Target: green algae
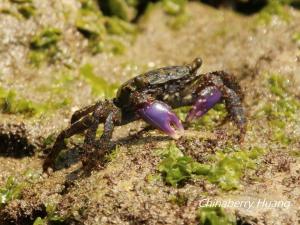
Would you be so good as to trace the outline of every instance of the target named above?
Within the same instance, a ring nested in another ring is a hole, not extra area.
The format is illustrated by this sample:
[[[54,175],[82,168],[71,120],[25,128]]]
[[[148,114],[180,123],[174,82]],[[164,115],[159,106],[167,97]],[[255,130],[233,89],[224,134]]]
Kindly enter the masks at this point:
[[[178,15],[184,13],[185,7],[187,3],[187,0],[162,0],[163,10],[164,8],[165,12],[171,15]]]
[[[171,195],[169,199],[169,203],[170,202],[173,204],[175,204],[179,206],[185,206],[187,204],[188,200],[188,196],[184,193],[176,193],[175,195]]]
[[[188,13],[184,12],[182,13],[181,13],[172,18],[170,18],[167,24],[171,29],[176,30],[177,30],[185,26],[190,19],[190,15]]]
[[[53,83],[50,87],[51,94],[52,93],[56,95],[60,95],[62,96],[66,94],[72,89],[72,84],[74,83],[75,79],[75,78],[72,74],[71,76],[71,71],[67,71],[69,72],[62,72],[59,76],[58,78],[54,79]]]
[[[300,43],[300,32],[297,32],[293,34],[292,39],[294,42],[299,43]]]
[[[155,3],[151,2],[149,2],[145,11],[141,19],[145,21],[147,21],[151,15],[152,11],[157,10],[162,10],[168,15],[166,23],[166,25],[170,28],[174,30],[177,30],[183,27],[187,24],[191,17],[189,13],[188,13],[186,9],[186,5],[187,1],[162,0]]]
[[[111,18],[108,18],[107,17],[105,26],[107,31],[109,34],[113,34],[123,36],[130,34],[136,34],[137,32],[137,27],[132,24],[124,21],[118,18],[114,17]]]
[[[127,49],[125,44],[124,41],[120,40],[121,39],[110,37],[112,38],[108,38],[104,45],[105,46],[104,50],[108,52],[111,52],[116,55],[120,55],[124,54]]]
[[[13,16],[19,20],[24,19],[28,19],[35,15],[36,9],[32,1],[16,1],[10,0],[14,7],[4,8],[0,8],[0,13],[7,14]]]
[[[267,88],[271,95],[271,100],[265,103],[260,110],[256,114],[259,118],[266,117],[268,121],[269,126],[271,129],[271,140],[280,143],[284,145],[289,145],[295,141],[293,135],[287,130],[288,126],[290,127],[294,126],[299,123],[300,103],[289,90],[290,85],[288,79],[284,75],[278,74],[266,74],[267,84]]]
[[[90,0],[82,0],[80,9],[78,11],[77,17],[75,22],[75,26],[80,33],[86,38],[88,39],[88,48],[92,54],[97,54],[103,52],[111,52],[115,54],[122,54],[126,51],[125,42],[130,42],[134,41],[138,30],[136,25],[130,21],[134,16],[128,14],[135,15],[139,4],[137,1],[113,0],[100,2],[100,10],[94,1]],[[188,20],[188,16],[185,11],[186,0],[164,0],[159,2],[167,14],[175,16],[174,18],[170,19],[169,24],[171,28],[177,29],[183,26]],[[29,56],[31,62],[35,65],[39,66],[41,62],[45,61],[48,59],[54,58],[59,50],[53,41],[52,46],[47,46],[47,53],[40,48],[34,48],[35,50]],[[32,49],[37,44],[43,40],[43,34],[40,34],[31,44]],[[122,38],[114,38],[114,36],[118,36]],[[144,3],[148,4],[151,2],[146,2]]]
[[[101,77],[96,75],[94,72],[93,66],[90,64],[84,64],[80,69],[80,77],[91,86],[92,92],[93,95],[102,98],[110,98],[114,96],[118,87],[118,85],[116,84],[111,84],[109,83]]]
[[[47,28],[41,31],[39,34],[35,35],[31,41],[30,46],[32,49],[39,50],[43,50],[48,49],[53,46],[57,44],[57,43],[61,38],[61,34],[62,34],[60,30],[56,28],[50,27],[51,28]]]
[[[54,204],[49,204],[46,206],[46,210],[47,216],[43,218],[39,217],[36,218],[33,224],[34,225],[39,225],[56,224],[63,224],[63,223],[65,220],[65,218],[61,216],[58,215],[57,210],[57,206]]]
[[[237,224],[235,216],[225,212],[223,208],[216,206],[218,207],[201,207],[197,212],[197,218],[199,222],[200,225],[235,225]]]
[[[213,160],[217,162],[212,165],[210,171],[208,179],[211,182],[216,184],[224,190],[230,190],[240,188],[240,181],[246,169],[255,169],[257,164],[257,159],[264,154],[265,150],[261,148],[256,147],[248,151],[244,150],[235,150],[235,152],[228,154],[220,152],[217,152]]]
[[[21,18],[20,14],[12,9],[8,8],[1,8],[0,11],[1,14],[5,14],[10,15],[18,19],[22,19]]]
[[[134,18],[137,12],[133,6],[137,5],[137,3],[136,1],[118,0],[109,0],[105,1],[100,1],[100,6],[102,10],[107,14],[105,15],[114,16],[126,21],[130,21],[133,17]]]
[[[0,87],[0,109],[3,113],[14,114],[22,114],[29,117],[35,116],[39,116],[46,113],[50,113],[51,111],[59,109],[67,105],[70,103],[68,99],[63,99],[60,101],[56,102],[54,101],[50,98],[45,101],[42,103],[37,103],[27,99],[19,95],[16,91],[12,89],[8,90],[5,89]]]
[[[3,113],[20,114],[25,114],[31,116],[36,113],[36,105],[31,101],[18,96],[17,97],[17,93],[13,90],[4,90],[6,89],[0,87],[0,108]]]
[[[264,148],[254,147],[253,149],[249,150],[231,149],[232,152],[226,153],[220,152],[222,151],[217,152],[215,156],[212,156],[212,164],[201,164],[190,157],[185,155],[178,149],[174,143],[171,143],[166,149],[160,150],[157,152],[163,159],[158,166],[158,171],[160,171],[166,183],[175,187],[183,185],[187,181],[194,178],[201,177],[208,180],[210,182],[218,185],[222,189],[228,191],[234,189],[240,188],[240,181],[246,170],[247,169],[255,169],[259,159],[265,152]]]
[[[118,156],[120,152],[120,146],[117,145],[110,153],[105,155],[105,159],[107,162],[111,162],[115,160]]]
[[[90,1],[82,1],[81,8],[78,13],[75,25],[77,29],[84,37],[88,39],[88,47],[92,54],[97,54],[103,52],[111,52],[117,54],[123,54],[126,49],[123,42],[132,41],[135,36],[137,32],[136,26],[117,17],[108,17],[103,15],[101,11],[98,10],[94,2]],[[114,36],[118,36],[123,38],[114,38]]]
[[[42,62],[48,61],[49,62],[54,59],[59,51],[57,44],[61,39],[62,37],[62,32],[58,29],[53,27],[49,27],[44,29],[39,33],[33,37],[30,43],[30,48],[31,50],[29,54],[29,59],[32,64],[36,66],[40,66]]]
[[[76,28],[85,36],[88,38],[95,38],[105,33],[105,29],[103,21],[103,17],[100,11],[94,9],[96,8],[89,5],[92,3],[86,4],[88,3],[82,3],[82,6],[78,13],[77,18],[75,24]]]
[[[161,156],[163,159],[158,166],[158,170],[162,175],[166,183],[171,185],[175,187],[182,184],[192,178],[193,175],[207,175],[209,172],[210,166],[201,164],[195,161],[190,157],[183,154],[176,146],[172,141],[166,149],[157,150],[157,154]]]
[[[177,156],[172,153],[170,153],[159,165],[158,169],[162,174],[166,183],[171,185],[175,187],[181,185],[188,180],[192,178],[193,175],[205,175],[209,173],[209,166],[205,165],[203,165],[194,161],[191,157],[183,156]]]
[[[168,20],[167,24],[170,28],[175,29],[179,29],[185,25],[190,18],[188,14],[185,9],[188,1],[186,0],[170,0],[150,1],[146,0],[141,2],[134,0],[110,0],[108,1],[100,1],[100,8],[103,12],[103,14],[107,16],[108,19],[116,18],[125,22],[130,22],[131,26],[133,26],[133,23],[137,21],[137,17],[143,16],[143,19],[149,15],[151,11],[155,8],[161,8],[167,14],[171,16]],[[141,10],[143,8],[147,9],[145,11]]]
[[[17,11],[26,19],[28,19],[34,15],[35,15],[36,9],[32,1],[33,0],[10,0],[11,2],[16,4]]]
[[[144,8],[148,9],[150,5],[154,4],[155,3],[160,5],[167,14],[172,15],[178,15],[184,12],[185,8],[186,5],[188,1],[186,0],[161,0],[157,1],[147,0],[142,1],[132,0],[110,0],[106,1],[100,1],[100,9],[102,10],[105,15],[112,17],[117,17],[123,20],[128,22],[133,20],[139,15],[142,13],[142,8]]]
[[[281,98],[277,99],[274,103],[269,103],[265,105],[263,109],[268,118],[273,119],[283,119],[292,121],[292,120],[296,119],[296,113],[299,109],[299,103],[296,99],[289,97],[287,97],[283,99]]]
[[[23,189],[29,185],[37,180],[40,176],[40,174],[31,170],[28,170],[23,173],[20,178],[17,179],[17,178],[13,176],[9,176],[7,179],[6,184],[2,187],[0,187],[0,209],[13,200],[18,199],[21,197],[21,193]]]
[[[162,0],[162,7],[165,12],[170,16],[168,19],[167,24],[171,29],[176,30],[177,30],[185,26],[190,19],[190,15],[189,14],[186,10],[186,7],[188,0]]]
[[[67,71],[58,72],[60,73],[58,77],[54,76],[52,77],[56,77],[50,82],[49,81],[49,85],[40,85],[35,88],[34,89],[35,92],[48,94],[48,96],[45,102],[49,105],[48,110],[52,109],[55,110],[60,108],[61,107],[67,106],[71,104],[73,99],[69,96],[72,91],[74,86],[73,86],[75,79],[75,77],[71,74],[69,70],[65,70]]]
[[[103,51],[104,47],[103,39],[106,34],[106,30],[104,24],[104,18],[101,12],[102,11],[97,10],[97,8],[95,2],[90,0],[83,0],[85,1],[81,1],[81,7],[78,13],[75,25],[77,29],[84,37],[88,39],[88,47],[93,55]]]
[[[26,4],[22,5],[18,7],[18,11],[24,18],[28,19],[34,15],[36,11],[36,8],[31,4]]]
[[[0,86],[0,109],[3,113],[12,114],[21,114],[27,117],[38,117],[42,115],[49,114],[53,113],[55,111],[63,108],[70,105],[72,102],[72,98],[69,97],[69,92],[73,89],[74,77],[68,72],[63,71],[58,77],[51,81],[51,84],[47,85],[40,85],[32,89],[33,93],[37,94],[42,93],[48,94],[47,98],[42,102],[36,102],[26,98],[13,89],[6,89]]]
[[[300,152],[297,148],[295,151],[291,151],[290,154],[292,156],[296,157],[300,157]]]
[[[4,187],[0,188],[0,209],[6,204],[11,201],[15,199],[18,199],[21,195],[21,191],[23,190],[24,186],[24,184],[17,182],[15,178],[12,176],[8,177],[8,178]]]
[[[266,25],[271,23],[273,17],[276,16],[280,18],[280,19],[284,21],[289,22],[290,18],[290,14],[287,11],[286,6],[290,4],[291,2],[291,0],[268,0],[268,4],[259,12],[257,20],[258,24],[262,24]]]

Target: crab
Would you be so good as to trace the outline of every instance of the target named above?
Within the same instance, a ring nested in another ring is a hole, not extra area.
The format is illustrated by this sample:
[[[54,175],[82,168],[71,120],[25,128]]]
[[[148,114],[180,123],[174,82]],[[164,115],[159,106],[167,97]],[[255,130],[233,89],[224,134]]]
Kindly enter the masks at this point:
[[[83,166],[87,168],[97,167],[97,163],[113,146],[111,140],[113,132],[115,126],[120,126],[141,119],[174,139],[177,139],[184,135],[184,127],[172,109],[184,106],[192,106],[185,120],[186,125],[196,118],[202,116],[209,110],[214,107],[217,103],[224,102],[230,119],[236,124],[240,131],[238,136],[240,141],[242,141],[246,131],[246,119],[242,104],[243,94],[240,86],[233,75],[223,71],[218,71],[201,74],[199,72],[202,62],[201,58],[196,58],[191,63],[180,66],[172,66],[156,69],[137,76],[124,83],[118,90],[115,98],[108,100],[98,101],[79,110],[74,113],[71,118],[71,125],[59,134],[43,165],[44,170],[50,168],[54,168],[54,162],[59,153],[64,147],[64,140],[76,134],[86,132],[84,142],[85,156],[82,161]],[[104,123],[104,130],[100,139],[96,139],[96,132],[100,123]]]

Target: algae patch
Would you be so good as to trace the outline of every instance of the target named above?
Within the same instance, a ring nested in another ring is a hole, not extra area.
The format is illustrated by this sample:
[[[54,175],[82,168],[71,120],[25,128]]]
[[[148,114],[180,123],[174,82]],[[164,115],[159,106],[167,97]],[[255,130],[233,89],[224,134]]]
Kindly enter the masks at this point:
[[[36,8],[32,0],[10,0],[8,1],[12,3],[12,7],[6,8],[1,8],[0,11],[2,13],[9,14],[15,17],[20,20],[24,18],[25,19],[29,19],[36,14]]]
[[[166,183],[175,186],[182,185],[190,179],[203,178],[210,182],[218,185],[222,190],[230,190],[240,188],[240,181],[246,169],[255,169],[259,158],[265,153],[264,149],[256,147],[250,150],[231,149],[229,152],[225,153],[218,151],[215,156],[212,156],[212,164],[203,164],[196,161],[188,156],[184,156],[182,152],[178,149],[174,143],[172,143],[165,149],[158,151],[158,154],[164,159],[159,163],[158,169],[161,173]]]
[[[95,9],[97,8],[96,7],[93,1],[88,0],[86,1],[82,1],[81,4],[81,8],[79,9],[75,25],[77,29],[84,37],[88,39],[89,43],[89,48],[94,54],[102,51],[103,47],[103,45],[102,41],[104,37],[106,31],[105,30],[104,24],[103,17],[100,11]]]
[[[30,50],[29,57],[30,61],[33,65],[38,66],[43,62],[45,61],[50,62],[54,60],[57,55],[59,51],[57,44],[61,39],[62,37],[62,32],[58,29],[53,27],[49,27],[44,29],[39,33],[33,37],[30,43],[30,47],[31,51]]]
[[[75,25],[77,29],[88,41],[88,47],[92,54],[96,54],[104,51],[113,53],[118,54],[122,54],[125,50],[125,46],[126,42],[132,41],[137,31],[136,27],[132,24],[121,18],[104,16],[100,10],[98,10],[96,4],[92,1],[86,0],[81,2],[81,8],[79,9]]]
[[[232,215],[228,213],[225,213],[224,209],[220,207],[201,207],[197,212],[197,217],[200,224],[201,225],[235,225],[237,224],[235,216]]]
[[[217,152],[214,158],[215,163],[211,166],[208,178],[209,181],[216,184],[224,190],[230,190],[240,188],[240,181],[246,169],[255,169],[260,157],[265,153],[264,149],[257,147],[250,150],[235,150],[231,153],[227,153]]]
[[[265,76],[267,80],[266,85],[268,90],[271,94],[269,101],[264,104],[255,115],[259,118],[265,117],[267,118],[272,135],[271,139],[282,144],[287,145],[293,142],[295,138],[292,133],[288,131],[288,127],[294,127],[299,121],[300,104],[299,100],[294,97],[292,93],[289,92],[289,80],[285,76],[277,74],[269,74]]]
[[[163,157],[163,161],[159,164],[158,169],[163,176],[166,183],[174,186],[181,185],[188,180],[192,178],[193,175],[207,175],[210,169],[209,165],[204,165],[194,161],[191,157],[185,156],[183,154],[176,146],[173,142],[168,146],[168,148],[158,153]]]
[[[118,86],[117,84],[110,84],[102,78],[101,77],[96,75],[93,70],[93,66],[90,64],[84,64],[80,69],[80,75],[83,80],[90,85],[92,90],[92,94],[98,97],[103,98],[109,98],[114,96]]]
[[[22,190],[24,186],[22,183],[18,183],[14,177],[10,176],[7,180],[5,186],[1,188],[0,189],[0,208],[1,208],[6,204],[12,200],[17,199],[20,197],[21,191]]]
[[[18,113],[25,114],[30,116],[34,115],[37,111],[37,105],[36,105],[31,101],[21,97],[17,95],[16,91],[12,90],[7,90],[1,87],[0,88],[0,108],[3,113],[7,113],[18,114]]]
[[[36,218],[33,224],[34,225],[45,225],[50,223],[51,224],[63,224],[65,218],[58,215],[57,212],[57,208],[55,204],[49,204],[46,206],[46,210],[47,216],[43,218],[39,217]]]
[[[0,88],[0,109],[3,113],[12,114],[22,114],[25,116],[30,117],[35,116],[39,116],[42,114],[50,112],[54,110],[60,109],[62,107],[68,104],[70,103],[65,99],[59,102],[54,102],[51,98],[46,100],[42,103],[37,103],[32,101],[25,98],[20,95],[14,90],[13,89],[7,90],[1,87]]]
[[[144,11],[144,10],[149,8],[154,2],[159,2],[156,4],[161,4],[162,7],[165,12],[170,15],[177,15],[183,12],[188,1],[186,0],[157,0],[159,1],[147,0],[142,1],[134,0],[110,0],[106,1],[100,1],[100,8],[106,16],[117,17],[125,21],[129,21],[136,20]]]
[[[22,190],[30,184],[38,179],[40,175],[38,173],[28,170],[21,176],[22,177],[17,179],[16,177],[11,176],[7,178],[6,184],[2,187],[0,187],[0,209],[10,202],[11,201],[15,199],[20,199]]]
[[[288,22],[289,22],[290,18],[290,15],[285,7],[286,6],[292,3],[292,0],[268,0],[268,4],[260,11],[258,15],[257,22],[260,24],[270,24],[272,20],[273,17],[276,16],[282,20]]]
[[[25,18],[28,19],[34,15],[36,11],[36,9],[32,1],[33,0],[9,0],[13,3],[16,3],[17,5],[17,9],[20,14]]]
[[[137,15],[137,11],[136,7],[138,6],[139,2],[135,0],[109,0],[105,1],[100,1],[100,7],[104,12],[106,15],[110,16],[114,16],[126,21],[130,21],[131,20]]]

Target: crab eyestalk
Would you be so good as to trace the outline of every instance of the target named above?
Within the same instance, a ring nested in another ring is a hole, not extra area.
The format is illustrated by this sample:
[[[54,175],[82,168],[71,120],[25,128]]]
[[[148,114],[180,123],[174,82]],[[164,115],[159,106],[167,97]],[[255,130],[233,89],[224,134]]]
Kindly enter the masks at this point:
[[[170,107],[166,104],[162,102],[158,101],[155,101],[151,103],[147,103],[146,106],[138,110],[139,115],[147,122],[156,128],[162,131],[174,139],[178,139],[183,135],[184,129],[179,119],[174,112],[172,112]]]
[[[203,115],[210,109],[220,101],[222,97],[222,95],[221,91],[216,88],[217,87],[209,86],[201,91],[197,100],[193,107],[191,109],[186,118],[186,122],[190,122],[191,121],[197,117],[201,117]]]

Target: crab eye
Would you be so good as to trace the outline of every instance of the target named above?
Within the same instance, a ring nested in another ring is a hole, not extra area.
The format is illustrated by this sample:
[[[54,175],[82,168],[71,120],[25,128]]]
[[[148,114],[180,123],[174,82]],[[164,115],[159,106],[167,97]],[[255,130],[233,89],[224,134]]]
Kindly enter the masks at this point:
[[[143,78],[139,76],[135,78],[135,84],[138,88],[142,88],[146,86],[147,85]]]
[[[200,68],[202,64],[202,59],[198,57],[199,58],[195,58],[193,62],[189,65],[191,71],[194,72]]]

